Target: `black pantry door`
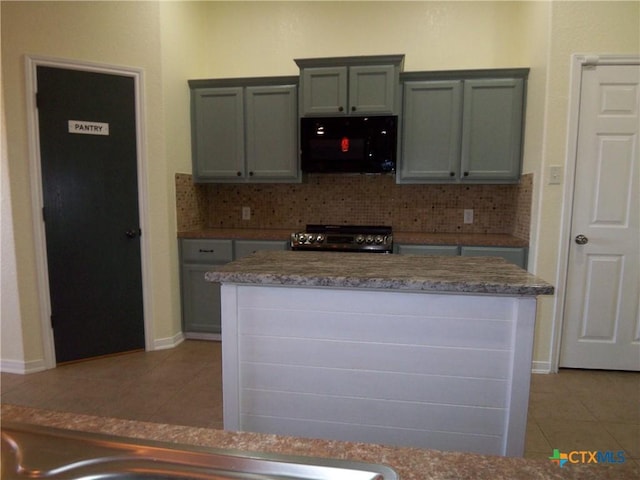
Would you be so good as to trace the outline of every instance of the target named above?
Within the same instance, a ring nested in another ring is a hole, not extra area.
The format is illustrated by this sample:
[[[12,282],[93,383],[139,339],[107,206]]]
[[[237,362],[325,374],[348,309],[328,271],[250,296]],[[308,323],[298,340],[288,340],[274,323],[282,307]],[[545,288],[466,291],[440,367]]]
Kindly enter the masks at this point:
[[[137,178],[135,87],[133,77],[50,67],[37,66],[37,98],[46,244],[53,329],[56,359],[60,363],[144,348],[144,327]]]

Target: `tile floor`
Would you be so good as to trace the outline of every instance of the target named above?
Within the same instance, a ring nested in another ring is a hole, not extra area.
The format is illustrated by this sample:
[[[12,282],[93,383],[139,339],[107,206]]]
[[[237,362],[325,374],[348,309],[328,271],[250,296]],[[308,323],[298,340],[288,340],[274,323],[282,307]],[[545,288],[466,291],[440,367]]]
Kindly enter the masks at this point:
[[[190,340],[171,350],[133,353],[63,366],[48,371],[27,375],[1,374],[1,402],[65,411],[165,423],[222,428],[221,343]],[[526,444],[526,457],[547,459],[557,447],[562,453],[577,450],[625,450],[627,459],[640,463],[640,373],[575,370],[563,370],[558,374],[532,376],[529,416]]]

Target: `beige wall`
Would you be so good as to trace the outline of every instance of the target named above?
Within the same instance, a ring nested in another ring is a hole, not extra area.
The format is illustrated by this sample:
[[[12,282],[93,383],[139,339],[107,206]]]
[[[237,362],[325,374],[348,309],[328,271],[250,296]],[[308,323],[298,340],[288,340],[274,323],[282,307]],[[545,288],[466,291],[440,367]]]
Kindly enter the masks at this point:
[[[177,274],[166,256],[173,238],[167,219],[171,199],[166,180],[168,169],[164,147],[163,101],[161,75],[159,6],[154,2],[2,2],[2,64],[7,126],[9,169],[16,244],[17,273],[23,331],[22,338],[2,338],[3,360],[23,360],[31,365],[43,361],[43,353],[40,318],[41,313],[38,298],[30,181],[25,90],[25,54],[140,68],[144,69],[146,148],[149,164],[147,183],[150,222],[148,236],[150,243],[152,281],[149,290],[152,299],[155,336],[160,338],[175,334],[179,309],[176,304],[177,292],[167,296],[167,285]],[[21,342],[24,347],[24,359],[5,358],[5,348],[13,342]]]
[[[568,241],[560,238],[561,218],[563,207],[563,191],[560,186],[544,185],[549,165],[561,165],[566,171],[567,155],[567,126],[570,77],[571,55],[578,53],[607,54],[640,54],[640,2],[605,2],[554,2],[551,11],[546,105],[541,165],[542,181],[539,192],[537,231],[534,235],[536,246],[536,257],[535,270],[537,274],[556,283],[563,272],[558,272],[559,243]],[[560,322],[559,314],[554,320],[554,298],[540,298],[534,358],[539,361],[551,361],[554,321]]]
[[[34,54],[144,68],[145,74],[145,113],[149,169],[148,188],[153,282],[150,286],[156,340],[172,337],[179,329],[179,299],[175,231],[174,173],[191,171],[187,78],[283,75],[298,73],[293,58],[394,53],[406,53],[405,70],[463,69],[531,66],[523,170],[535,173],[532,269],[548,281],[555,282],[562,187],[543,185],[539,178],[547,164],[564,164],[570,54],[575,52],[638,53],[638,2],[494,2],[94,2],[2,2],[2,64],[8,126],[8,151],[15,235],[19,240],[16,253],[25,361],[42,357],[33,243],[24,90],[24,54]],[[534,357],[540,363],[549,363],[554,299],[542,300]]]

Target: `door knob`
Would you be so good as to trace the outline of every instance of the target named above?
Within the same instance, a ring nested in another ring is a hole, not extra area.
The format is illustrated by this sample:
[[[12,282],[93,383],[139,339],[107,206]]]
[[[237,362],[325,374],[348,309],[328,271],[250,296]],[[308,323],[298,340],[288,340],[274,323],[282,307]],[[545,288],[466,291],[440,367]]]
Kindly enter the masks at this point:
[[[139,229],[126,230],[125,235],[129,238],[134,238],[141,235],[141,229],[137,228]]]
[[[589,240],[588,239],[585,235],[580,234],[575,237],[575,243],[579,245],[583,245],[587,244]]]

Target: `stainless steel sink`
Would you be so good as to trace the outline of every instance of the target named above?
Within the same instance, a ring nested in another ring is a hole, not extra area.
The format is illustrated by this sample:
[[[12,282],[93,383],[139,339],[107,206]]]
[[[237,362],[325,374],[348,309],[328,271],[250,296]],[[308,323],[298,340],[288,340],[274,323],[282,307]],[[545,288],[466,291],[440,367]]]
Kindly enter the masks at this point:
[[[65,430],[3,421],[1,428],[1,479],[6,480],[12,479],[101,480],[179,480],[239,480],[399,480],[398,474],[392,469],[383,465],[311,457],[268,455],[181,445]]]

